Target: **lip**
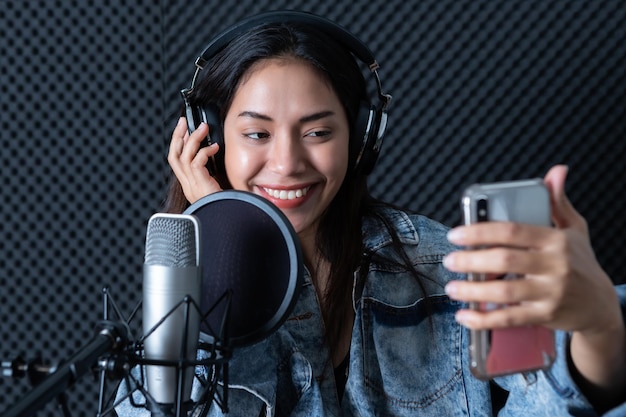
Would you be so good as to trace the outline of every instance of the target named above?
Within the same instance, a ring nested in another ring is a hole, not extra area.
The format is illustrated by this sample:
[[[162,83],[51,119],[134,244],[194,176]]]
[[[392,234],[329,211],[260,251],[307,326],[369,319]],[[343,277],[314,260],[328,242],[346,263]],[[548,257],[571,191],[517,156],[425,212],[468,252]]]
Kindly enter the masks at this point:
[[[317,184],[301,184],[293,186],[269,185],[257,185],[260,194],[279,208],[284,209],[289,209],[297,207],[309,200]],[[280,197],[276,195],[280,193]]]

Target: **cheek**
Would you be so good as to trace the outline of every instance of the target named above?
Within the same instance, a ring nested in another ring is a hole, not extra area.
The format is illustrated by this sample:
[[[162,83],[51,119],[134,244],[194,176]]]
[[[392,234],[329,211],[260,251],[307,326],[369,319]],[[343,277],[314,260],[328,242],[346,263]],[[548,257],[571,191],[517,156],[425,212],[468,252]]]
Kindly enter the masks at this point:
[[[348,146],[343,144],[340,146],[332,147],[328,148],[326,152],[318,158],[318,166],[321,171],[325,172],[328,179],[334,182],[342,183],[346,175],[348,167]]]
[[[234,189],[246,189],[247,179],[251,177],[254,170],[254,159],[246,152],[236,147],[235,145],[226,145],[225,148],[224,160],[226,172],[230,183]]]

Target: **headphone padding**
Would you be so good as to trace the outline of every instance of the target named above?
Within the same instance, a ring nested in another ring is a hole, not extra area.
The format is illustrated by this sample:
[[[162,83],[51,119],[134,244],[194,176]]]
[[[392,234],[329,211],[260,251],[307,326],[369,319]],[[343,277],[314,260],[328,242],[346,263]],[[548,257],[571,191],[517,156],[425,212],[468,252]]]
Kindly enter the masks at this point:
[[[377,142],[379,113],[375,106],[371,105],[370,103],[362,102],[359,108],[359,112],[355,121],[352,136],[350,140],[351,166],[367,175],[370,173],[374,166],[378,156],[378,152],[375,148]]]
[[[212,103],[197,107],[201,120],[208,124],[209,128],[209,139],[207,139],[207,145],[210,143],[217,143],[220,148],[219,150],[209,162],[209,165],[214,165],[209,167],[210,172],[213,174],[225,172],[224,161],[224,140],[223,127],[219,115],[219,108]]]

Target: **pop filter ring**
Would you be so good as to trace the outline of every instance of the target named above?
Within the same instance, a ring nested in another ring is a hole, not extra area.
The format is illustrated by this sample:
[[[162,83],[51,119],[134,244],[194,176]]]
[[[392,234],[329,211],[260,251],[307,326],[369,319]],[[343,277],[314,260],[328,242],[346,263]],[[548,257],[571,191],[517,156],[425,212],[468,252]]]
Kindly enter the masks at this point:
[[[288,258],[288,275],[282,299],[261,325],[253,329],[247,329],[241,333],[227,331],[223,341],[226,346],[237,347],[249,345],[256,343],[267,337],[281,326],[288,317],[296,303],[303,280],[304,270],[302,253],[297,235],[291,224],[284,214],[273,204],[266,199],[250,192],[235,190],[226,190],[211,194],[200,199],[187,208],[183,214],[189,214],[198,217],[204,238],[212,238],[212,229],[225,221],[242,221],[238,218],[228,218],[237,215],[236,210],[224,210],[218,213],[211,212],[213,208],[217,209],[222,203],[235,204],[244,203],[246,210],[252,210],[256,215],[261,214],[271,221],[280,234],[280,240],[285,251],[282,255]],[[210,253],[211,242],[203,242],[201,258],[204,265],[214,254]],[[211,270],[203,265],[203,293],[206,287],[206,280],[210,280]],[[201,330],[200,339],[206,341],[212,341],[212,336]],[[233,298],[237,297],[237,290],[233,291]],[[274,241],[279,237],[273,236]],[[227,329],[230,324],[226,323]]]

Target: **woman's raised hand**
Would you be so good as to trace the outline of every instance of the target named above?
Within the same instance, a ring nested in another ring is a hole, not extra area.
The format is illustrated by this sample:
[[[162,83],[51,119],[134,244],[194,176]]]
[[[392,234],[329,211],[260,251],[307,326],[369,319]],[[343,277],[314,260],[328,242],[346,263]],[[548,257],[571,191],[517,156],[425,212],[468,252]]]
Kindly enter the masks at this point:
[[[200,144],[207,134],[209,129],[207,124],[203,123],[190,135],[188,134],[186,119],[181,116],[173,132],[168,155],[168,161],[173,171],[181,185],[185,196],[191,204],[203,197],[210,194],[222,190],[217,181],[210,175],[206,166],[210,157],[216,154],[219,148],[219,144],[213,144],[207,147],[201,147]]]
[[[450,270],[463,273],[476,272],[499,275],[513,273],[522,275],[526,279],[479,282],[454,281],[447,284],[446,291],[451,298],[464,301],[489,302],[512,305],[506,308],[485,312],[462,309],[457,314],[457,320],[468,327],[478,329],[497,328],[535,324],[572,332],[570,353],[581,387],[598,403],[617,401],[623,396],[626,388],[626,331],[617,295],[612,281],[598,263],[591,245],[586,220],[573,208],[565,193],[566,166],[558,165],[549,170],[544,181],[550,192],[553,228],[503,222],[488,222],[455,228],[449,232],[449,240],[457,245],[484,249],[462,250],[449,254],[443,264]]]

